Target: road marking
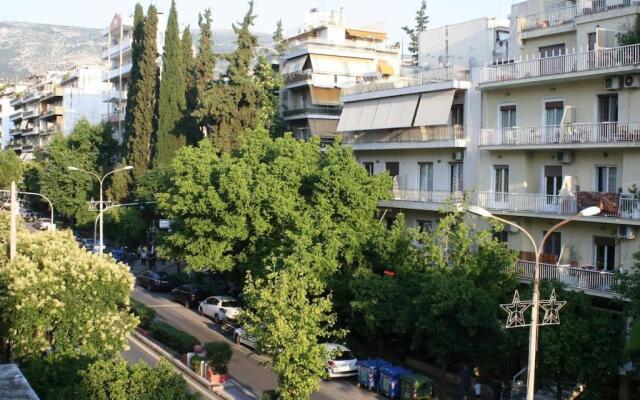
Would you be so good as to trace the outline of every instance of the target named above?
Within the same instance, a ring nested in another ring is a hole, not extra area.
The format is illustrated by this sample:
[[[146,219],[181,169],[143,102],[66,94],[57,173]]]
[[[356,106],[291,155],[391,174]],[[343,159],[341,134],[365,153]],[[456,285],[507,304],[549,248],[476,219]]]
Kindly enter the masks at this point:
[[[154,308],[169,308],[178,307],[182,307],[181,305],[177,304],[166,304],[148,305],[147,303],[147,307]]]

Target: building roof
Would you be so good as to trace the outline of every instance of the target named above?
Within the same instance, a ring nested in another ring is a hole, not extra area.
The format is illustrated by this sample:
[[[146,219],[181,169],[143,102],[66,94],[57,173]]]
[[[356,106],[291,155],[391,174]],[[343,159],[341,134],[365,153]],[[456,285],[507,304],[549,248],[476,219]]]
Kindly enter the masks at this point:
[[[19,369],[16,364],[4,364],[0,366],[0,399],[7,400],[40,400],[31,387],[28,382]]]

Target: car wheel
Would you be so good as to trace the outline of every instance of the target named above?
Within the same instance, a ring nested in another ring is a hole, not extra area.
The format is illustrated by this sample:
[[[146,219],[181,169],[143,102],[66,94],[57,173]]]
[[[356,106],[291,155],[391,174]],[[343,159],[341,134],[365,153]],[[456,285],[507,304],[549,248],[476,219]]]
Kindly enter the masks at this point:
[[[204,316],[204,311],[202,307],[199,307],[198,312],[201,316]]]
[[[214,317],[214,321],[216,324],[220,324],[220,319],[217,313],[216,315],[215,313]]]
[[[235,336],[235,343],[239,345],[241,344],[240,337],[237,333]]]

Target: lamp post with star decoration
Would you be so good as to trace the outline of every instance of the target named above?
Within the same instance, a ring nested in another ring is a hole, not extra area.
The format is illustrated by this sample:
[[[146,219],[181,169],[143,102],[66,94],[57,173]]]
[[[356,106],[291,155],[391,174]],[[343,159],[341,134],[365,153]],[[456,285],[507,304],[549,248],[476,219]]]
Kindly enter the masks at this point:
[[[485,218],[491,218],[514,227],[522,232],[530,241],[535,252],[535,263],[533,285],[533,295],[531,301],[521,301],[518,291],[515,291],[512,303],[500,305],[502,309],[508,313],[506,328],[525,327],[530,327],[529,352],[527,375],[527,400],[534,400],[536,358],[538,338],[538,327],[546,325],[556,325],[560,324],[559,311],[567,302],[557,300],[554,289],[549,300],[540,301],[539,297],[540,279],[540,259],[544,245],[550,234],[568,223],[583,217],[595,216],[601,212],[600,208],[594,206],[583,209],[577,214],[559,222],[546,232],[539,246],[528,231],[514,222],[498,217],[485,209],[477,206],[470,206],[467,211]],[[531,307],[531,322],[527,323],[524,314]],[[544,312],[543,322],[539,322],[539,311],[541,307]]]

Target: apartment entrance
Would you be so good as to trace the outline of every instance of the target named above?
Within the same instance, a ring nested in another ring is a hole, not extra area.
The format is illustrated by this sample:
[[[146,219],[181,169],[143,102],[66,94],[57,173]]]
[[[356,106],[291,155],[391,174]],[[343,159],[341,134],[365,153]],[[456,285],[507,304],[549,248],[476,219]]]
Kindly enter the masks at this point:
[[[544,166],[544,175],[543,180],[545,199],[543,206],[544,206],[544,211],[549,212],[558,212],[560,203],[559,200],[559,195],[563,180],[562,170],[562,166],[556,165],[552,165],[550,166]]]
[[[610,94],[598,95],[598,120],[599,124],[598,131],[598,141],[603,141],[607,142],[613,140],[617,131],[618,113],[618,93]]]
[[[616,242],[614,238],[606,237],[596,237],[594,239],[594,263],[596,268],[602,270],[612,272],[615,268],[615,262]]]
[[[418,165],[418,189],[419,193],[418,193],[420,201],[431,201],[433,193],[433,162],[419,162]]]

